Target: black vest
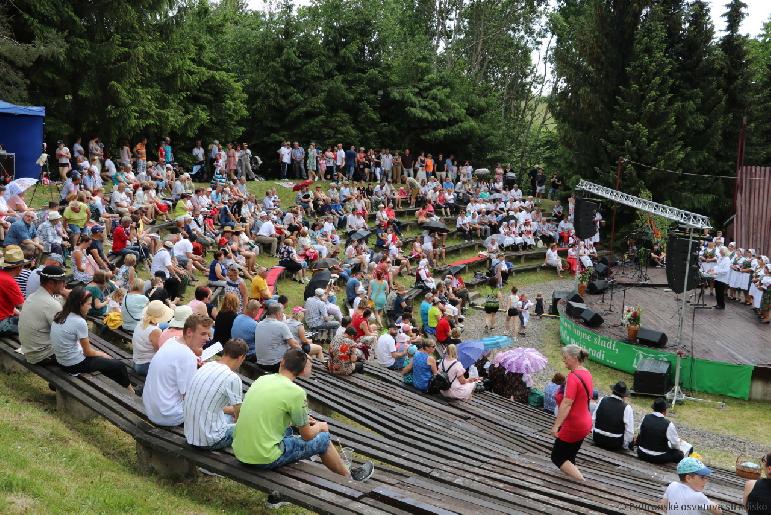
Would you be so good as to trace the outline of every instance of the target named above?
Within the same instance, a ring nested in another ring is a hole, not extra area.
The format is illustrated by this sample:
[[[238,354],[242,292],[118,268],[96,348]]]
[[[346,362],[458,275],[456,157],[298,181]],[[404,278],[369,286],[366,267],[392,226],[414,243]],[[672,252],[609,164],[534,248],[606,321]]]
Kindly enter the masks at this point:
[[[748,496],[748,507],[747,511],[748,515],[758,515],[771,513],[771,479],[758,479],[753,489]]]
[[[666,433],[669,425],[670,421],[664,417],[652,414],[648,414],[643,419],[641,424],[640,431],[637,441],[638,446],[650,451],[657,452],[666,452],[670,450]]]
[[[617,435],[624,435],[625,426],[623,418],[626,405],[623,401],[617,398],[608,396],[603,398],[598,405],[595,416],[595,428],[605,432]]]

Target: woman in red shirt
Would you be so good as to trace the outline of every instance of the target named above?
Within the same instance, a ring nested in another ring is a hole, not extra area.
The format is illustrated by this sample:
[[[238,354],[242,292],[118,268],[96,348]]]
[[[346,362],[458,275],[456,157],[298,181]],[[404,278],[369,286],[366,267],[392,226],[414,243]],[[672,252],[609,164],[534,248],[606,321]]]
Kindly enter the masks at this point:
[[[589,403],[593,389],[592,376],[582,364],[589,355],[586,350],[573,343],[562,348],[562,356],[564,364],[570,371],[566,378],[566,383],[564,397],[559,405],[559,410],[551,432],[556,436],[551,455],[552,462],[564,473],[576,481],[584,481],[583,476],[574,461],[584,439],[592,429],[592,419],[589,407]]]

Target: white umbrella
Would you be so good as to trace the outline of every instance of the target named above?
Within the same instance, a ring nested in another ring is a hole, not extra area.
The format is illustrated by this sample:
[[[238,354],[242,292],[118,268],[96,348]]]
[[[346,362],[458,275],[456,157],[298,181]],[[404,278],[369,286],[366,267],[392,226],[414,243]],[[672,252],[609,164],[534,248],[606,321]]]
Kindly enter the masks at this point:
[[[7,185],[5,193],[5,198],[7,199],[13,196],[18,195],[37,183],[38,181],[37,179],[29,178],[20,178],[12,181]]]

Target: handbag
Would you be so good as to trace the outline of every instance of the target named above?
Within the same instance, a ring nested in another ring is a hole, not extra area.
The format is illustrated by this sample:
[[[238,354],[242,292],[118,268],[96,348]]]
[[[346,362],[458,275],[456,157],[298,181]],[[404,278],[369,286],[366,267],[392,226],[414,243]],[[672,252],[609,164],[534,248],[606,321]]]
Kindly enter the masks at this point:
[[[442,361],[442,366],[440,371],[435,375],[432,378],[429,385],[429,393],[436,393],[448,390],[451,386],[455,379],[450,381],[448,373],[458,362],[457,360],[447,369],[444,368],[444,361]]]

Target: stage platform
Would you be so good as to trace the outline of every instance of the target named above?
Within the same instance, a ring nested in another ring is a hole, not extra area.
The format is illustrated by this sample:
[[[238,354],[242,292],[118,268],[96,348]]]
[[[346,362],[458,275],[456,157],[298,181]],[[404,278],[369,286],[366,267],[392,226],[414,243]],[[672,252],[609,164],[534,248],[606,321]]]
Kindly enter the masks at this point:
[[[736,364],[771,365],[771,326],[760,324],[751,307],[727,300],[725,310],[707,309],[694,309],[687,304],[683,335],[683,343],[689,352],[692,344],[694,357],[703,359]],[[600,313],[606,322],[594,331],[619,341],[627,341],[627,329],[621,323],[621,314],[624,305],[641,307],[641,327],[665,332],[669,340],[664,350],[674,353],[677,349],[677,330],[682,297],[665,287],[666,279],[665,269],[649,268],[646,273],[650,278],[650,283],[638,285],[629,284],[633,278],[631,273],[627,273],[622,269],[615,276],[618,283],[615,287],[611,304],[610,290],[606,291],[605,296],[599,295],[585,294],[585,301],[594,310]],[[715,305],[715,297],[705,291],[704,303],[711,307]],[[684,295],[700,294],[698,288]]]

